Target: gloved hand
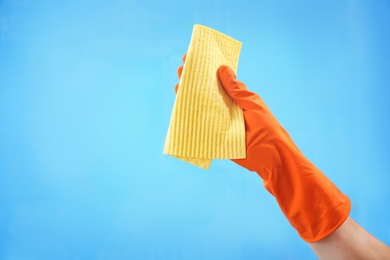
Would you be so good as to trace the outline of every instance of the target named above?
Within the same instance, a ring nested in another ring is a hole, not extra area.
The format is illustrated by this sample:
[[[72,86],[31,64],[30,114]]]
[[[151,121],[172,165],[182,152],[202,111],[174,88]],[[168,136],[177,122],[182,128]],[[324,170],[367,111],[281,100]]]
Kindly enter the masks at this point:
[[[291,224],[306,242],[315,242],[325,237],[334,231],[347,219],[351,207],[349,198],[340,192],[336,186],[317,168],[306,158],[294,143],[286,131],[279,123],[261,98],[257,95],[247,90],[245,85],[236,79],[235,73],[227,66],[221,66],[218,70],[218,76],[224,88],[231,98],[243,109],[245,121],[247,155],[247,159],[237,159],[233,161],[251,171],[255,172],[262,178],[265,187],[276,199],[281,209]]]
[[[351,205],[348,197],[341,193],[335,185],[317,168],[306,158],[294,143],[286,131],[278,122],[264,102],[258,95],[247,90],[245,85],[236,79],[235,73],[227,66],[221,66],[218,70],[218,77],[228,95],[243,109],[245,122],[247,158],[242,159],[231,160],[249,170],[257,173],[263,180],[264,186],[276,199],[282,211],[292,225],[298,232],[302,239],[308,242],[315,242],[327,236],[337,229],[348,217]],[[177,70],[180,79],[182,66]],[[174,88],[177,92],[178,85]],[[185,61],[185,55],[182,60]]]

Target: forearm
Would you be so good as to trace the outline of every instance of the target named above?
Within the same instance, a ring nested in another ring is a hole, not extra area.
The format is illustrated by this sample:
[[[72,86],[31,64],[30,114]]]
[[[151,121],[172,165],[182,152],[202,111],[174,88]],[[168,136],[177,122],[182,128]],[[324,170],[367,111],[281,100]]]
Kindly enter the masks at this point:
[[[346,221],[334,232],[328,236],[314,243],[308,243],[317,256],[321,259],[330,259],[334,260],[341,259],[390,259],[390,247],[380,241],[366,231],[362,227],[349,217],[348,217]]]

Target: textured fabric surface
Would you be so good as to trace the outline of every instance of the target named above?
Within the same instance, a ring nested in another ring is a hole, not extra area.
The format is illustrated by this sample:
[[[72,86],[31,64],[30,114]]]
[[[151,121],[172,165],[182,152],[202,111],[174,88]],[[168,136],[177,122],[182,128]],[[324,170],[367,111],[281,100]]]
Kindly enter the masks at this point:
[[[164,153],[175,157],[205,169],[209,168],[212,159],[232,159],[245,158],[246,149],[245,144],[245,127],[242,109],[231,100],[218,80],[217,71],[221,65],[228,65],[236,72],[241,46],[241,42],[210,28],[200,25],[195,25],[193,31],[177,94],[172,113],[164,149]]]

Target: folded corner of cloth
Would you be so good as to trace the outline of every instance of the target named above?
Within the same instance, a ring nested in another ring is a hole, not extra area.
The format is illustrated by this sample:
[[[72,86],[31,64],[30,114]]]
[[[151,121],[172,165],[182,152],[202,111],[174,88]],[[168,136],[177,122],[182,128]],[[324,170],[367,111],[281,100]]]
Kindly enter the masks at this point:
[[[164,153],[205,169],[209,169],[212,159],[237,159],[246,157],[245,134],[245,127],[242,109],[228,96],[218,79],[217,70],[222,65],[228,65],[236,72],[242,43],[216,30],[200,25],[195,25],[193,31],[175,101],[172,112],[164,149]]]

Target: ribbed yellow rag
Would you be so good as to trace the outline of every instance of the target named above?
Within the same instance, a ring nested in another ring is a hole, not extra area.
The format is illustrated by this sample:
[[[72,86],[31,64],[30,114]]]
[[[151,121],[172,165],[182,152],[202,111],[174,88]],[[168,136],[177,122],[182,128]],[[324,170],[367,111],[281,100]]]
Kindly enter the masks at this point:
[[[217,70],[222,65],[228,65],[235,71],[237,70],[238,60],[241,47],[241,42],[210,28],[200,25],[195,25],[193,31],[172,113],[164,149],[164,153],[175,157],[205,169],[209,169],[212,159],[234,159],[245,158],[246,154],[245,139],[245,127],[242,108],[235,104],[225,91],[218,79]]]

